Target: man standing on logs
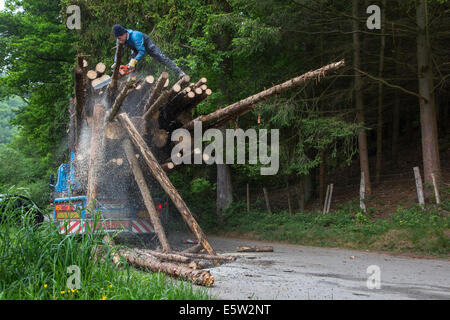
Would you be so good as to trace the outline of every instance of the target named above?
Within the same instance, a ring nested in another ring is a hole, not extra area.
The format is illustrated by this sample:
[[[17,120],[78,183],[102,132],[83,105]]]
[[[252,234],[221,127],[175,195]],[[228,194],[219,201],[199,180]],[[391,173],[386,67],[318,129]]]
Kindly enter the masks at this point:
[[[132,57],[128,65],[134,69],[136,65],[147,53],[152,57],[172,70],[181,78],[186,74],[175,64],[175,63],[162,53],[160,49],[155,45],[148,35],[141,32],[125,28],[118,24],[113,26],[114,35],[117,39],[117,48],[119,43],[123,44],[133,51]],[[114,62],[115,62],[111,68],[114,69],[117,62],[117,49],[116,51]]]

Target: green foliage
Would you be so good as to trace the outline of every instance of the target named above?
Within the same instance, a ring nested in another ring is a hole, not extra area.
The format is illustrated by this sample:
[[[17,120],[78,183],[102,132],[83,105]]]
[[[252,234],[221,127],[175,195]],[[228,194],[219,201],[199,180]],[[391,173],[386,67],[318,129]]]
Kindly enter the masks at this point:
[[[12,136],[17,133],[17,129],[9,123],[15,117],[15,113],[17,112],[19,108],[23,106],[23,102],[17,97],[12,98],[4,101],[0,101],[0,145],[4,144],[10,141]]]

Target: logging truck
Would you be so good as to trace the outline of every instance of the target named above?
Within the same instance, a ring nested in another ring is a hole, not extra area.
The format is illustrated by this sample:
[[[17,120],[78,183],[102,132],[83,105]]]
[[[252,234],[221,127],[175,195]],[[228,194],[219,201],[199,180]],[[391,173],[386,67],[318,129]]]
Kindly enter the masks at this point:
[[[75,172],[73,163],[75,158],[75,153],[71,152],[70,160],[68,164],[61,164],[57,171],[56,184],[54,176],[50,176],[50,186],[54,189],[52,192],[52,215],[53,221],[58,228],[60,233],[65,234],[77,234],[89,232],[95,229],[100,229],[106,232],[126,231],[134,233],[155,233],[154,228],[145,209],[138,201],[134,201],[127,198],[113,197],[99,197],[95,206],[94,214],[88,209],[87,196],[83,194],[83,189],[75,176]],[[153,198],[155,208],[159,214],[162,222],[166,222],[168,217],[168,204],[167,200],[159,198]]]

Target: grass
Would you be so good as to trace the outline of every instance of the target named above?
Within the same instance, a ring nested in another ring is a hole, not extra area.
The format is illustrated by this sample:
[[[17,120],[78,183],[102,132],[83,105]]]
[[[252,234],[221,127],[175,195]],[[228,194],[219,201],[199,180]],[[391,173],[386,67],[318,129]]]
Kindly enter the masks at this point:
[[[109,250],[102,240],[102,232],[95,231],[80,236],[59,234],[57,229],[51,222],[45,222],[37,228],[33,225],[32,218],[33,212],[28,212],[24,215],[16,216],[14,212],[5,212],[0,225],[0,299],[16,300],[39,299],[63,300],[72,299],[93,300],[128,299],[170,300],[183,299],[192,300],[211,299],[205,289],[196,289],[190,283],[173,280],[160,273],[148,273],[132,268],[123,262],[119,268],[112,263]],[[80,271],[80,280],[78,290],[69,284],[76,284],[73,271],[68,272],[69,266],[78,266]],[[99,247],[106,248],[104,259],[101,263],[95,262],[94,253]]]
[[[224,216],[224,223],[211,229],[210,232],[223,235],[241,236],[256,240],[277,241],[304,245],[398,252],[440,257],[449,257],[450,249],[450,200],[445,200],[439,208],[430,206],[424,211],[417,205],[409,208],[401,207],[387,219],[374,219],[375,208],[369,208],[367,215],[361,212],[357,201],[353,201],[328,214],[318,212],[298,213],[291,216],[287,211],[271,215],[266,212],[251,211],[247,213],[243,203],[235,204]]]

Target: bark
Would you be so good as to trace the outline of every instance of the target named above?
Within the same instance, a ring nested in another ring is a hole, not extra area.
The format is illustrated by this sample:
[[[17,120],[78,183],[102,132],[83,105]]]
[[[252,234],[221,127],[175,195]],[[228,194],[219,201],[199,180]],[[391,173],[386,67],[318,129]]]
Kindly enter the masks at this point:
[[[162,72],[155,85],[154,86],[152,91],[144,105],[144,113],[148,112],[147,111],[154,103],[158,98],[160,96],[165,84],[168,79],[169,76],[167,72]]]
[[[184,253],[197,253],[201,251],[203,247],[202,246],[200,243],[192,247],[188,248],[181,252]]]
[[[288,208],[290,215],[293,215],[292,204],[291,202],[290,189],[288,181],[286,179],[286,191],[288,202]]]
[[[125,99],[132,90],[132,88],[136,81],[136,77],[131,77],[127,82],[122,85],[122,88],[113,105],[112,106],[110,111],[108,112],[107,121],[110,122],[115,118],[119,111]]]
[[[274,250],[275,249],[271,246],[239,246],[241,247],[237,247],[236,251],[239,252],[273,252]]]
[[[119,72],[121,60],[123,53],[123,48],[124,48],[123,44],[119,43],[118,46],[117,56],[116,63],[113,73],[112,78],[112,80],[108,86],[108,98],[109,98],[111,102],[114,98],[118,85],[118,80],[120,79],[120,75]]]
[[[187,257],[174,253],[162,253],[157,251],[145,249],[135,249],[136,252],[150,255],[162,261],[167,261],[181,263],[190,263],[191,259]]]
[[[217,164],[217,216],[220,222],[222,219],[222,215],[223,211],[227,209],[233,201],[232,194],[231,171],[229,165],[225,164]]]
[[[75,109],[75,126],[74,124],[75,131],[74,136],[75,134],[75,141],[77,142],[81,127],[83,116],[86,106],[86,97],[85,76],[82,66],[78,65],[77,66],[74,71],[75,75],[75,96],[76,100]],[[78,59],[78,64],[80,63],[80,57]],[[82,64],[82,59],[81,63]]]
[[[197,285],[208,286],[212,286],[214,283],[214,278],[208,271],[200,270],[195,270],[185,266],[181,266],[171,263],[164,262],[160,262],[148,255],[145,255],[135,251],[136,250],[120,250],[119,252],[122,257],[129,263],[139,267],[151,270],[153,272],[161,272],[173,277],[189,281]]]
[[[105,106],[98,104],[94,106],[92,125],[89,163],[88,176],[87,199],[87,206],[92,209],[92,213],[95,208],[93,206],[94,201],[97,199],[98,185],[98,175],[103,158],[103,138],[104,130]]]
[[[236,257],[230,256],[226,256],[210,255],[193,253],[183,252],[179,252],[178,254],[183,256],[195,259],[211,260],[216,261],[235,261],[236,259]]]
[[[154,205],[153,199],[150,191],[147,185],[143,174],[138,161],[135,156],[135,153],[132,145],[129,139],[124,139],[122,145],[125,151],[126,156],[130,164],[136,182],[138,186],[144,201],[146,207],[149,214],[150,219],[154,227],[155,232],[162,246],[164,252],[168,252],[172,251],[163,228],[160,220],[159,215]]]
[[[330,64],[314,71],[309,72],[266,90],[230,105],[207,115],[203,115],[197,118],[182,127],[192,131],[194,126],[194,121],[202,121],[204,128],[212,127],[221,122],[227,119],[235,117],[235,116],[244,114],[252,110],[254,105],[272,96],[286,91],[315,80],[319,81],[321,77],[323,77],[328,73],[335,71],[345,65],[344,60]]]
[[[159,111],[160,108],[168,102],[169,96],[170,95],[168,91],[163,91],[156,101],[150,106],[148,107],[147,111],[144,116],[145,119],[150,119],[155,113]]]
[[[367,147],[367,139],[366,130],[363,128],[358,131],[358,140],[360,160],[360,165],[361,169],[364,173],[366,194],[370,197],[371,191],[368,152]],[[360,55],[360,34],[359,21],[356,19],[359,15],[358,0],[353,0],[353,17],[356,17],[353,20],[353,38],[354,68],[359,70],[361,68]],[[364,105],[362,93],[362,81],[361,74],[355,70],[354,73],[354,89],[355,103],[357,111],[356,116],[358,123],[363,127],[365,124]]]
[[[427,36],[428,24],[427,4],[426,0],[419,0],[417,4],[416,11],[417,24],[419,31],[417,38],[417,54],[418,70],[419,94],[425,99],[419,99],[420,107],[421,132],[422,138],[422,148],[424,172],[424,178],[425,182],[431,185],[433,184],[432,177],[433,173],[438,187],[441,181],[440,157],[439,155],[438,140],[437,123],[436,118],[433,77],[433,73],[431,61],[431,49],[429,43],[429,37]],[[426,198],[432,194],[426,189]]]
[[[170,181],[163,169],[161,167],[151,151],[132,123],[126,114],[123,113],[118,116],[119,121],[127,132],[134,144],[140,151],[152,174],[165,191],[169,196],[181,214],[184,220],[208,253],[215,255],[214,249],[213,249],[202,230],[193,216],[186,204]]]
[[[269,198],[267,190],[264,186],[263,188],[263,191],[266,204],[267,209],[270,215],[271,213],[272,215],[272,211],[271,210]]]

